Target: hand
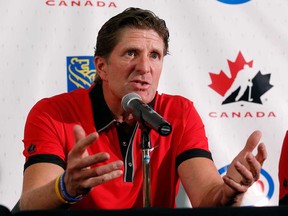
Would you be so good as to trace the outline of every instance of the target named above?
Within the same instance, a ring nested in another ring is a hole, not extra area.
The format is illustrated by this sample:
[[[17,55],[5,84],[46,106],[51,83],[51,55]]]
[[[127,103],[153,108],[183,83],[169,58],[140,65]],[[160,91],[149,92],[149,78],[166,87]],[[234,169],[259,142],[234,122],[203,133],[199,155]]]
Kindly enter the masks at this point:
[[[74,197],[88,193],[92,187],[96,186],[119,177],[123,174],[122,167],[124,163],[120,160],[108,163],[104,165],[98,166],[91,168],[91,166],[109,160],[110,156],[107,152],[101,152],[93,155],[89,155],[87,151],[87,147],[97,141],[98,137],[97,131],[86,136],[84,130],[80,125],[76,125],[74,128],[75,145],[68,155],[66,172],[64,180],[67,192]]]
[[[244,148],[234,159],[230,165],[226,174],[223,178],[224,182],[231,189],[226,189],[225,193],[228,197],[232,197],[239,194],[246,192],[251,185],[259,179],[262,166],[267,157],[266,147],[262,142],[258,145],[261,138],[261,131],[255,131],[250,135]],[[256,156],[253,155],[252,152],[255,149],[258,144],[257,152]]]

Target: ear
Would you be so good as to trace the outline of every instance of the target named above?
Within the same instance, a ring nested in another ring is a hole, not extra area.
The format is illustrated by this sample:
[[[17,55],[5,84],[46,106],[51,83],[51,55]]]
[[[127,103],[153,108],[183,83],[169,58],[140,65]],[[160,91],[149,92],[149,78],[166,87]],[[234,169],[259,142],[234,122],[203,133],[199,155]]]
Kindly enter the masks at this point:
[[[104,57],[96,56],[94,59],[95,69],[96,67],[96,73],[100,76],[102,80],[107,80],[107,62],[105,58]]]

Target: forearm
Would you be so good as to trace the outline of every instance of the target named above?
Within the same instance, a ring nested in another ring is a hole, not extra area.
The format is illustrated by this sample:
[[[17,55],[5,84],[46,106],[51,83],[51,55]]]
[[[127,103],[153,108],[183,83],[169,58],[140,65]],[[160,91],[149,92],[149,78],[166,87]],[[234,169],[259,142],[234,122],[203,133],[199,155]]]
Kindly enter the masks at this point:
[[[210,191],[204,197],[201,201],[199,205],[199,207],[205,207],[228,206],[240,206],[244,195],[244,193],[236,193],[224,183],[223,184],[216,186]]]
[[[60,200],[55,191],[55,187],[56,179],[45,185],[22,193],[19,204],[20,210],[26,210],[53,209],[66,207],[68,205],[63,205],[64,203]]]
[[[236,206],[241,204],[243,193],[232,187],[236,184],[233,180],[221,177],[218,172],[212,161],[204,158],[194,158],[185,161],[179,165],[178,170],[179,175],[184,188],[188,196],[193,207],[205,207],[228,206]],[[203,173],[203,167],[206,167],[205,171]],[[203,166],[199,166],[200,163]]]

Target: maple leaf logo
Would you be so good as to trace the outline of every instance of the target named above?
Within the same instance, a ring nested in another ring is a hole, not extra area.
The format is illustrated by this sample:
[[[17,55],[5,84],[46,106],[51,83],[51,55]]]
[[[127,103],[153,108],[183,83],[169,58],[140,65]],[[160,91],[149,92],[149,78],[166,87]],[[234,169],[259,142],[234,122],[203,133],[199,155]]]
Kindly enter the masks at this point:
[[[271,74],[267,74],[263,75],[260,70],[253,69],[253,61],[247,62],[244,58],[241,52],[239,52],[235,62],[228,60],[227,59],[231,77],[228,77],[222,69],[219,74],[209,73],[212,83],[208,86],[211,88],[223,97],[225,98],[222,104],[232,103],[234,102],[243,101],[255,103],[262,104],[261,96],[274,86],[269,83]]]

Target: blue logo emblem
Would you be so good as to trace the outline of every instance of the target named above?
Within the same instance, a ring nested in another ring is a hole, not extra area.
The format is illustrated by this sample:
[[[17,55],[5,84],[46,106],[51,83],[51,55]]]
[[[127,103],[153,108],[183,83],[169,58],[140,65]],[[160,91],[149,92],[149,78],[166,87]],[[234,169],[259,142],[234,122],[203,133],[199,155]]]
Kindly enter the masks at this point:
[[[233,5],[246,3],[250,1],[251,0],[217,0],[217,1],[227,4],[233,4]]]
[[[67,59],[67,80],[68,92],[78,88],[88,88],[93,84],[95,77],[96,71],[94,63],[94,59],[93,56],[68,56]]]
[[[252,192],[248,193],[248,190],[247,192],[249,197],[249,194],[252,198],[250,205],[267,205],[268,199],[269,201],[272,197],[274,193],[275,189],[274,182],[272,178],[268,172],[263,169],[261,169],[260,173],[260,177],[258,181],[254,183],[251,187],[252,188]],[[218,170],[218,171],[221,176],[225,174],[227,172],[229,165],[226,165]]]

